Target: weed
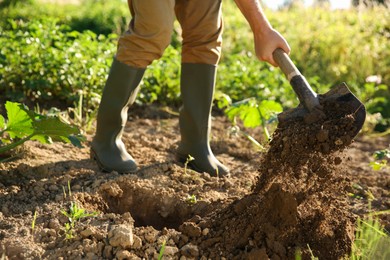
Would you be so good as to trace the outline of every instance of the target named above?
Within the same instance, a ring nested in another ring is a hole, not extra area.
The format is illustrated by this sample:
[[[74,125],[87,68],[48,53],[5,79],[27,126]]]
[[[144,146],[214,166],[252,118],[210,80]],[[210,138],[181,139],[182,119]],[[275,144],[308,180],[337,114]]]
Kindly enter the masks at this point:
[[[163,241],[162,245],[159,252],[158,260],[162,260],[163,258],[164,253],[166,244],[166,241]]]
[[[190,155],[188,155],[188,156],[185,163],[184,164],[184,174],[187,174],[187,169],[189,162],[193,161],[194,160],[196,159]]]
[[[31,226],[31,232],[34,233],[35,227],[37,216],[37,211],[35,210],[33,217],[32,223]]]
[[[74,237],[73,234],[74,229],[76,224],[80,219],[88,217],[93,217],[97,215],[99,213],[95,212],[89,213],[85,211],[86,210],[78,206],[76,202],[71,202],[70,206],[68,211],[62,210],[61,209],[61,213],[65,216],[68,217],[69,222],[65,224],[65,229],[66,239],[70,239]]]
[[[197,199],[195,195],[188,195],[187,199],[185,200],[190,204],[196,204],[197,203]]]
[[[72,197],[72,194],[70,184],[70,180],[68,180],[67,185],[68,187],[69,197]]]
[[[373,156],[375,160],[376,161],[371,161],[369,164],[375,172],[382,169],[388,167],[388,161],[390,158],[390,149],[384,149],[382,150],[381,150],[374,152]]]
[[[355,240],[352,246],[352,252],[350,258],[351,260],[372,259],[388,259],[390,256],[390,240],[389,236],[381,225],[378,218],[376,216],[380,214],[389,214],[390,212],[389,210],[370,214],[364,219],[359,218],[357,221],[356,235]]]
[[[309,244],[307,244],[308,249],[310,253],[311,260],[319,260],[319,258],[314,256],[314,254],[312,250],[313,249],[311,249]]]
[[[69,222],[64,224],[65,233],[66,235],[66,239],[71,239],[74,237],[73,234],[74,229],[76,224],[81,218],[92,217],[96,216],[99,213],[95,212],[89,213],[84,209],[80,207],[79,207],[77,203],[73,201],[72,200],[68,211],[62,210],[61,211],[62,214],[68,218]],[[68,180],[67,185],[69,198],[73,197],[72,196],[70,181],[71,180]],[[63,187],[64,198],[68,197],[67,196],[65,189],[65,187]]]

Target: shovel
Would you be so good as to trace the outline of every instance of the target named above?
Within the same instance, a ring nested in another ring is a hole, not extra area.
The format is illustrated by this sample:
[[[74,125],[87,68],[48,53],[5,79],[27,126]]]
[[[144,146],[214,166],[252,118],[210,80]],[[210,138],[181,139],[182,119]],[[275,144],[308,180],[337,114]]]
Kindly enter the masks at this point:
[[[361,129],[364,123],[366,115],[366,111],[365,107],[362,103],[349,89],[345,82],[333,88],[324,94],[318,94],[311,88],[309,84],[288,56],[282,49],[278,48],[273,53],[273,57],[289,81],[301,104],[297,107],[283,112],[278,115],[278,119],[281,124],[284,124],[297,119],[302,119],[308,124],[316,122],[326,117],[321,104],[328,102],[334,104],[337,110],[336,117],[343,117],[348,115],[352,115],[354,120],[353,124],[354,130],[351,137],[356,136]]]

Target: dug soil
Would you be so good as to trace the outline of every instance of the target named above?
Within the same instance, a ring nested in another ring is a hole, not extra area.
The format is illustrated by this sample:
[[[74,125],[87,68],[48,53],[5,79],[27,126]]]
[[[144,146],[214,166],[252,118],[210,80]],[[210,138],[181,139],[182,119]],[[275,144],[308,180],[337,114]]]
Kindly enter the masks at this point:
[[[323,259],[339,259],[349,254],[354,237],[356,220],[371,211],[382,211],[390,208],[389,191],[390,182],[388,170],[373,171],[369,165],[374,151],[389,147],[390,137],[374,138],[359,135],[354,142],[347,133],[351,130],[351,118],[347,116],[335,122],[328,113],[326,120],[313,123],[310,127],[299,121],[277,129],[266,152],[257,150],[241,131],[233,131],[225,117],[214,115],[211,147],[216,155],[231,171],[231,177],[216,178],[204,173],[197,173],[175,161],[175,150],[179,141],[178,117],[155,107],[131,109],[123,139],[130,152],[140,165],[137,173],[124,175],[102,172],[89,157],[89,143],[85,142],[84,149],[65,144],[42,145],[35,142],[27,142],[14,159],[0,164],[0,258],[15,259],[158,259],[160,253],[167,259],[294,259],[298,252],[305,259],[313,255]],[[66,230],[71,221],[63,212],[69,213],[72,205],[92,214],[73,222],[73,228]],[[390,231],[389,215],[381,215],[381,223]],[[263,136],[256,129],[248,132],[258,140]],[[86,135],[89,142],[92,136]]]

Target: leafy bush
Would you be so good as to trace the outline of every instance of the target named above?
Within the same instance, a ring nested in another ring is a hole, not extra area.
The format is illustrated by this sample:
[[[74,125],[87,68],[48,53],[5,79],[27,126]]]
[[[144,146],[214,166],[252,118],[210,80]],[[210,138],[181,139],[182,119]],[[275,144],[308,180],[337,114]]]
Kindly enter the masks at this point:
[[[109,32],[123,32],[130,17],[125,1],[117,0],[107,3],[101,0],[85,0],[81,6],[64,6],[60,8],[51,5],[29,6],[20,4],[14,7],[3,8],[0,13],[3,18],[0,23],[0,93],[9,99],[18,101],[27,100],[42,103],[49,101],[58,101],[67,106],[71,105],[83,96],[85,110],[94,110],[104,85],[112,58],[115,53],[117,38]],[[273,25],[286,37],[292,47],[291,57],[316,91],[322,94],[336,84],[346,81],[356,95],[366,103],[369,112],[382,114],[382,129],[390,126],[390,85],[389,62],[390,50],[388,9],[376,7],[374,9],[334,11],[319,9],[297,9],[288,11],[266,12]],[[230,97],[233,102],[249,98],[260,100],[270,100],[283,104],[284,108],[297,106],[298,100],[280,70],[257,60],[253,50],[253,37],[248,24],[231,1],[224,4],[225,25],[223,54],[218,71],[217,89]],[[171,45],[160,60],[154,62],[147,70],[137,102],[142,103],[158,102],[164,104],[177,106],[180,102],[179,93],[180,47],[179,25],[176,23]],[[374,75],[378,80],[374,82],[367,79]]]
[[[267,12],[267,16],[275,28],[285,36],[292,48],[291,57],[317,93],[325,93],[333,86],[345,81],[359,98],[366,103],[368,111],[372,113],[380,112],[383,118],[380,122],[382,129],[390,126],[388,121],[390,108],[390,83],[389,64],[390,50],[389,31],[389,13],[387,8],[381,7],[375,7],[371,9],[330,11],[322,9],[305,9],[283,10],[275,12]],[[278,69],[274,69],[254,59],[253,36],[245,20],[232,3],[228,2],[224,6],[225,22],[224,55],[221,61],[218,88],[230,95],[234,101],[240,100],[250,97],[269,99],[282,103],[284,107],[290,107],[296,105],[295,95]],[[369,82],[373,75],[378,80],[374,82]]]
[[[96,93],[100,93],[108,72],[108,68],[114,54],[116,44],[113,36],[106,37],[102,35],[98,36],[91,32],[81,33],[69,30],[67,26],[58,24],[56,19],[46,19],[27,22],[9,20],[12,30],[0,30],[0,43],[2,47],[0,51],[0,93],[7,99],[22,102],[30,102],[44,104],[45,102],[61,104],[68,106],[79,100],[80,93],[84,94],[85,107],[97,106]]]
[[[99,35],[102,34],[107,36],[113,33],[120,34],[126,30],[130,19],[130,14],[126,3],[121,0],[104,1],[100,0],[85,0],[79,5],[70,5],[68,4],[59,6],[55,4],[43,4],[37,1],[31,0],[27,1],[13,0],[6,0],[13,2],[0,10],[0,15],[3,19],[0,22],[0,26],[7,26],[7,19],[18,20],[22,20],[26,22],[48,18],[56,18],[59,24],[66,24],[71,30],[82,32],[87,30]]]

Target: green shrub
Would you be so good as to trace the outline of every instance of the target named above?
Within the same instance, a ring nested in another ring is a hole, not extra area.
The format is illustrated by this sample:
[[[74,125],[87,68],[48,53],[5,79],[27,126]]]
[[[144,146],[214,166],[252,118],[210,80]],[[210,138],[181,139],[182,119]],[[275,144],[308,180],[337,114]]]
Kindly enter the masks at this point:
[[[99,35],[103,34],[107,36],[113,33],[120,34],[126,30],[130,19],[130,14],[126,3],[121,0],[104,1],[98,0],[85,0],[79,5],[75,5],[67,4],[59,6],[55,4],[43,4],[33,0],[25,2],[12,0],[16,2],[1,9],[0,11],[0,15],[3,19],[0,22],[0,26],[8,26],[7,21],[8,19],[17,20],[22,20],[26,22],[48,18],[56,18],[59,24],[65,24],[70,27],[70,30],[82,32],[87,30]]]
[[[56,18],[45,19],[28,22],[9,20],[12,30],[0,30],[0,43],[2,47],[0,51],[0,93],[7,99],[16,101],[43,104],[47,102],[61,104],[68,106],[79,100],[80,93],[82,93],[87,107],[96,105],[95,94],[100,93],[116,48],[115,36],[98,36],[90,31],[82,33],[70,31],[68,26],[58,25]]]
[[[59,8],[52,5],[25,5],[20,4],[1,9],[0,14],[3,18],[0,23],[0,93],[9,99],[17,101],[30,100],[41,103],[49,101],[57,101],[68,106],[77,101],[82,93],[85,109],[95,109],[106,79],[111,61],[116,49],[117,37],[109,32],[123,33],[130,18],[126,2],[119,0],[106,3],[101,0],[85,0],[81,6],[66,5]],[[383,128],[389,125],[390,97],[390,78],[389,70],[390,42],[388,38],[390,19],[388,9],[376,6],[375,9],[334,11],[319,9],[296,9],[289,11],[267,12],[267,15],[276,29],[284,35],[292,47],[291,57],[316,91],[323,94],[332,86],[345,81],[359,98],[366,103],[368,111],[372,113],[381,113]],[[225,27],[222,59],[218,71],[217,89],[227,95],[235,102],[248,98],[259,100],[271,100],[283,104],[284,108],[295,106],[298,101],[287,81],[278,69],[256,59],[253,49],[253,36],[247,23],[233,3],[229,1],[224,4]],[[179,104],[180,45],[179,26],[176,22],[171,45],[160,60],[154,62],[147,71],[144,78],[138,102],[143,103],[157,102],[175,106]],[[377,75],[377,82],[368,83],[366,78],[373,75]]]

